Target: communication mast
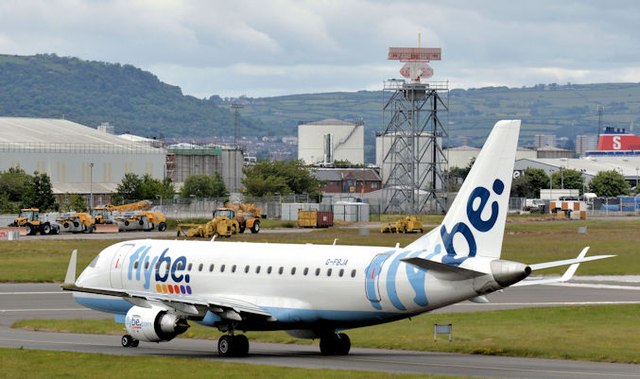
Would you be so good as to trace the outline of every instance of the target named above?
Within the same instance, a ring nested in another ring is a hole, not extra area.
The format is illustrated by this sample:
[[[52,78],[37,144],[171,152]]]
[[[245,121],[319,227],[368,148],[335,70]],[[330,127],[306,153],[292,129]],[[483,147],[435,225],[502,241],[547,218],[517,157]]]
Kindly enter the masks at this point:
[[[438,213],[446,210],[446,175],[447,160],[441,145],[443,139],[447,137],[447,132],[438,113],[448,111],[448,81],[430,82],[426,81],[434,72],[428,62],[441,59],[441,48],[420,48],[420,40],[417,47],[389,47],[388,60],[397,60],[405,63],[399,73],[406,79],[392,79],[385,81],[383,93],[385,100],[383,116],[388,122],[383,133],[379,134],[377,138],[382,138],[382,168],[385,213],[417,214],[428,212]]]

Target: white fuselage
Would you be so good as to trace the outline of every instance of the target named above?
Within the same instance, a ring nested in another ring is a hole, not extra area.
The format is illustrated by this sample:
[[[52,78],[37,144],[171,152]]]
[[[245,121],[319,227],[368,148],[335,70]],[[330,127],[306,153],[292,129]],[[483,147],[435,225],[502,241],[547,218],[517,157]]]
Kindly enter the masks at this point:
[[[157,294],[184,300],[216,300],[227,298],[254,304],[272,315],[275,321],[254,323],[245,320],[243,330],[280,329],[303,329],[325,324],[330,327],[345,328],[381,323],[414,315],[477,296],[477,280],[468,279],[452,280],[400,261],[401,258],[417,257],[436,260],[444,253],[424,250],[410,251],[397,248],[327,245],[306,245],[255,243],[148,240],[121,242],[105,249],[79,277],[77,283],[81,286]],[[97,309],[123,315],[131,305],[120,298],[97,297],[77,292],[76,299],[82,304]],[[220,321],[218,317],[208,317],[203,322],[214,326]]]

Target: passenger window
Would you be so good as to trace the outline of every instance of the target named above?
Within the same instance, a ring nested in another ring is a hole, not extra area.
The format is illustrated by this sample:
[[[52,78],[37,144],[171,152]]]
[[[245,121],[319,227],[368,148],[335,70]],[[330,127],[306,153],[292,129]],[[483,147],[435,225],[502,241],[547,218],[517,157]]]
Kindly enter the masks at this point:
[[[295,267],[292,267],[291,271],[291,275],[295,275],[296,269]]]
[[[256,270],[255,273],[258,274],[259,274],[261,270],[261,266],[256,266]]]
[[[356,269],[352,270],[351,275],[352,278],[355,278],[356,274],[356,270],[354,270]]]
[[[137,269],[138,267],[138,263],[140,262],[136,261],[134,263],[134,269]]]
[[[222,265],[221,266],[220,272],[223,273],[225,270],[225,265],[224,264]]]
[[[321,269],[319,268],[317,268],[315,272],[315,275],[318,276],[320,275]]]
[[[330,268],[328,269],[327,270],[327,276],[330,277],[332,273],[332,269]]]
[[[339,277],[343,277],[344,273],[344,269],[340,269],[339,273]]]
[[[283,273],[283,267],[281,266],[278,271],[279,275],[282,275]]]
[[[214,271],[214,264],[211,264],[209,268],[209,271],[212,272]]]
[[[231,269],[231,272],[234,273],[236,272],[236,265],[233,265]]]
[[[307,276],[309,270],[306,266],[303,271],[303,275],[306,276]]]
[[[150,263],[148,260],[147,260],[145,263],[145,266],[144,267],[146,271],[149,267]]]
[[[201,264],[203,263],[199,264],[198,270],[200,273],[203,269],[203,264]]]
[[[246,266],[245,267],[245,273],[248,273],[250,269],[250,266],[248,265]]]
[[[267,274],[271,274],[272,270],[272,266],[269,266],[267,270]]]
[[[187,270],[190,271],[192,270],[192,263],[189,263],[187,267]]]

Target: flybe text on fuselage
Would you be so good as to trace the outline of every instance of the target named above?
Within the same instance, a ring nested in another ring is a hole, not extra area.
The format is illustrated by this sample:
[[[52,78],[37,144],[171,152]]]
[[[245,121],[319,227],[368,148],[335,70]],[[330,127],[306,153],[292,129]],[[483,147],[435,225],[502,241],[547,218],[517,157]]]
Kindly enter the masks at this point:
[[[184,255],[173,258],[168,254],[169,248],[165,249],[159,256],[150,254],[151,246],[144,245],[137,248],[129,257],[129,262],[127,272],[127,279],[130,281],[142,281],[144,290],[152,289],[152,279],[155,284],[155,291],[159,293],[172,294],[191,294],[192,290],[190,284],[190,275],[184,272],[187,266],[187,259]]]

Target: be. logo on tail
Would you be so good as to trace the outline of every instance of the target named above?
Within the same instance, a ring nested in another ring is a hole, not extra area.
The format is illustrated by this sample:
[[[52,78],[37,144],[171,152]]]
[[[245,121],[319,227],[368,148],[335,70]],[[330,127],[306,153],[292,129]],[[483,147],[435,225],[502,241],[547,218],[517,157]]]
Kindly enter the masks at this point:
[[[499,212],[499,206],[497,201],[491,202],[491,212],[489,218],[485,220],[481,217],[491,197],[491,193],[486,187],[478,186],[471,193],[467,202],[466,213],[468,219],[471,226],[462,221],[455,224],[449,233],[445,225],[441,226],[440,233],[447,255],[443,257],[442,263],[456,265],[460,264],[469,257],[474,257],[477,252],[477,245],[472,228],[479,232],[487,232],[492,229],[497,220]],[[454,245],[454,236],[459,233],[463,237],[468,246],[468,252],[467,256],[456,258],[459,255]],[[493,182],[492,189],[495,194],[500,195],[504,192],[505,186],[501,180],[497,179]]]

